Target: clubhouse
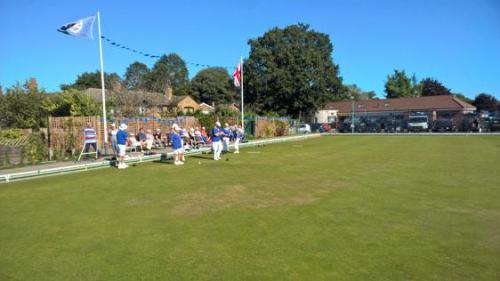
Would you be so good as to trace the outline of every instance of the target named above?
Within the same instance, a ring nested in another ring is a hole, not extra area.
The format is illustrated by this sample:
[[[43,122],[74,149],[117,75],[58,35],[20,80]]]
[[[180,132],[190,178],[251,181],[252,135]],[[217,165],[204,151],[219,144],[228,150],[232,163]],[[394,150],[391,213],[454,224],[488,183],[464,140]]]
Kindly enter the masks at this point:
[[[353,112],[356,117],[366,117],[400,119],[407,119],[409,114],[413,112],[421,112],[427,114],[430,120],[452,119],[456,122],[460,121],[464,115],[476,112],[476,107],[468,103],[461,100],[453,95],[443,95],[441,96],[413,97],[392,99],[372,99],[349,101],[332,102],[327,104],[324,108],[315,113],[314,123],[340,123],[352,116]]]

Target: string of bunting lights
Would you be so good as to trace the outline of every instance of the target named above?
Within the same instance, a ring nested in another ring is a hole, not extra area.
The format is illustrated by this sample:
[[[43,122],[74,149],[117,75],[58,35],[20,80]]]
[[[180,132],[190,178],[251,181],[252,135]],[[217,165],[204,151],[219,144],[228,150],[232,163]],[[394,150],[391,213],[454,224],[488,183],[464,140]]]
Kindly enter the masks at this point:
[[[162,56],[153,54],[147,53],[143,51],[132,48],[129,47],[123,44],[118,43],[105,36],[101,36],[101,38],[111,45],[111,46],[131,52],[145,57],[152,58],[159,58]],[[206,68],[213,67],[218,67],[223,68],[229,71],[233,69],[234,69],[234,67],[224,66],[218,66],[210,65],[199,63],[187,61],[184,62],[187,62],[185,63],[193,66]]]

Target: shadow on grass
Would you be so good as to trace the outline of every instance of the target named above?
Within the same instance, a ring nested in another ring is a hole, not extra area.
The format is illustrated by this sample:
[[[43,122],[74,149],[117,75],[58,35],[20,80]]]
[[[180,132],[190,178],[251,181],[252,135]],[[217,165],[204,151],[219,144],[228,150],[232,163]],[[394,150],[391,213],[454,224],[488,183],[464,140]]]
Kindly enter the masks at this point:
[[[173,164],[173,159],[168,159],[170,160],[156,160],[152,161],[152,163],[161,164],[171,164],[169,165]]]
[[[208,160],[213,160],[213,158],[212,154],[199,154],[195,155],[190,155],[189,158],[201,159]]]

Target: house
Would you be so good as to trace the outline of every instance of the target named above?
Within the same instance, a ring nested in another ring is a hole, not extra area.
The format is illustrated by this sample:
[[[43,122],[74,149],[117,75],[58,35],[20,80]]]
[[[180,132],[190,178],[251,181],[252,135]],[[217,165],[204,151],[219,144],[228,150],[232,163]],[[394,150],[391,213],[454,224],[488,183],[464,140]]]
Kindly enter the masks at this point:
[[[464,114],[474,113],[476,109],[474,106],[461,100],[453,95],[442,95],[440,96],[412,97],[392,99],[374,99],[333,102],[329,103],[315,114],[315,120],[318,123],[332,123],[338,121],[342,121],[346,118],[350,118],[353,114],[358,117],[388,117],[398,119],[406,119],[411,112],[422,112],[427,114],[430,120],[436,120],[444,118],[458,120],[462,118]]]
[[[204,114],[207,114],[215,112],[215,108],[214,107],[203,102],[199,105],[199,111]]]
[[[172,96],[170,100],[170,102],[165,105],[164,109],[174,112],[176,110],[177,112],[188,113],[193,113],[198,110],[199,110],[200,107],[198,103],[191,97],[187,95],[185,96]]]
[[[199,109],[199,105],[194,99],[189,96],[173,96],[171,88],[167,88],[163,93],[142,91],[128,90],[122,89],[118,91],[114,90],[106,90],[106,102],[112,113],[127,116],[145,116],[143,115],[158,116],[171,114],[175,114],[179,112],[186,113],[192,113]],[[102,103],[102,98],[101,89],[97,88],[88,88],[82,92],[91,97],[98,103]]]
[[[336,121],[338,110],[334,109],[331,109],[328,104],[327,106],[322,109],[318,110],[315,114],[314,119],[314,123],[335,123]]]

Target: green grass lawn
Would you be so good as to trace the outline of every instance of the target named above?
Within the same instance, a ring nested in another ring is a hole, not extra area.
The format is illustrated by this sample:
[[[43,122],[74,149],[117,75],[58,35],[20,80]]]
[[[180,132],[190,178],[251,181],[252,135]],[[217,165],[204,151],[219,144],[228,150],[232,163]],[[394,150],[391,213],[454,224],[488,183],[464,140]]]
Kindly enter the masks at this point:
[[[500,280],[500,137],[361,137],[330,137],[243,149],[241,154],[225,156],[218,162],[209,160],[209,155],[192,156],[182,168],[160,163],[141,164],[126,170],[107,169],[0,185],[0,280],[311,280]]]

